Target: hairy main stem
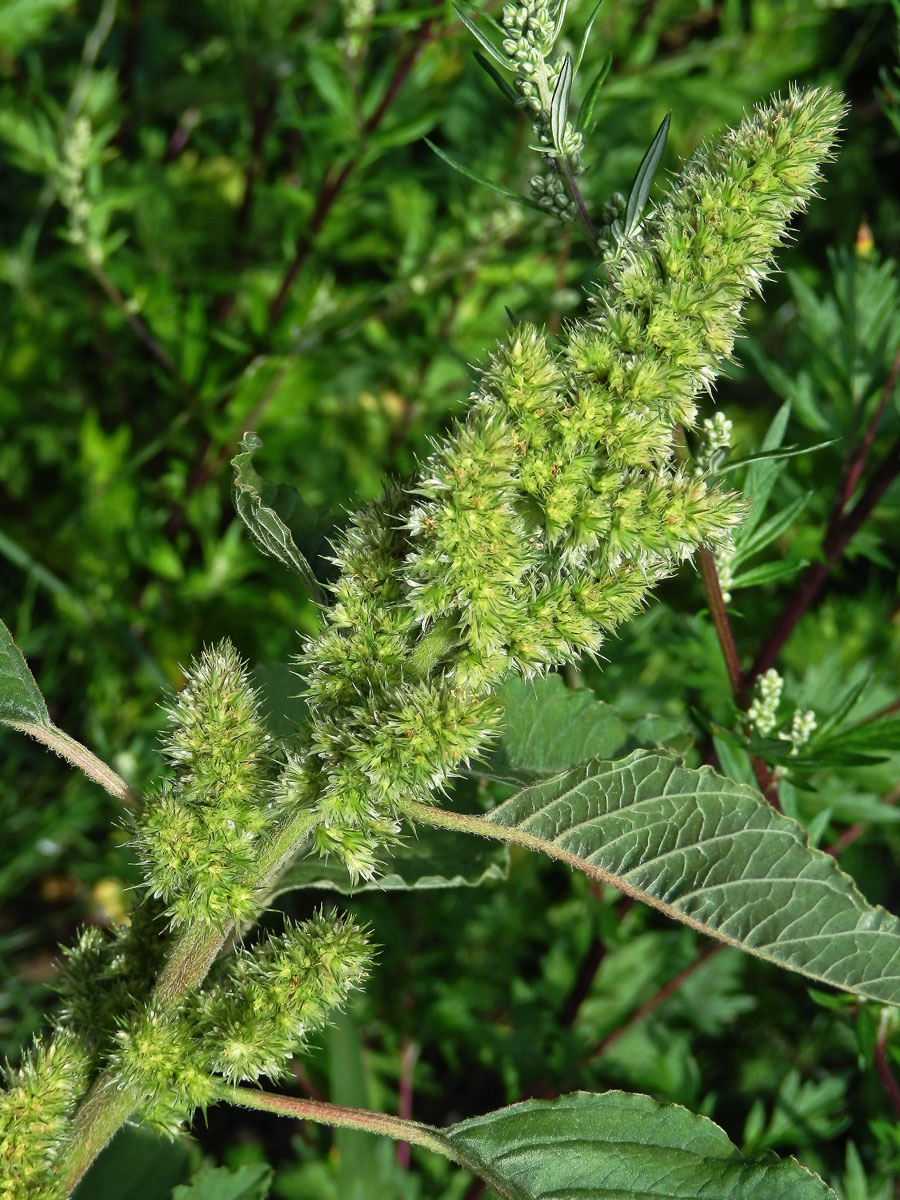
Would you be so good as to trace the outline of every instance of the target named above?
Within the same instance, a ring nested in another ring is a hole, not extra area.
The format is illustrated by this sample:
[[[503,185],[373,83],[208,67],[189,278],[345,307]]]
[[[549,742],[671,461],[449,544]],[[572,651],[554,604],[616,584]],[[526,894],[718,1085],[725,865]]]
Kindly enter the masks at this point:
[[[63,1171],[67,1195],[74,1189],[94,1160],[138,1106],[143,1098],[137,1089],[124,1087],[115,1071],[109,1068],[96,1079],[74,1118],[74,1130]],[[176,1006],[183,996],[200,985],[233,932],[233,924],[216,929],[196,924],[188,927],[175,939],[154,989],[154,1001],[161,1009],[170,1009]],[[310,832],[310,815],[302,812],[289,819],[264,846],[257,867],[254,885],[258,892],[260,910],[264,907],[274,885],[288,864],[302,847]]]

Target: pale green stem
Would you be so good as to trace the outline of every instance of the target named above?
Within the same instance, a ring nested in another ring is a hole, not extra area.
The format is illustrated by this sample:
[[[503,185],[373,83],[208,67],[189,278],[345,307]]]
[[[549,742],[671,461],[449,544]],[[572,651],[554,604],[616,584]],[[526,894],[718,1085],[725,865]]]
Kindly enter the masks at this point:
[[[7,722],[11,727],[31,736],[40,741],[80,770],[109,793],[130,807],[139,807],[142,798],[116,772],[83,745],[54,725],[46,725],[36,722]]]
[[[223,1084],[217,1090],[218,1099],[228,1103],[299,1119],[307,1119],[335,1127],[352,1129],[390,1137],[398,1141],[404,1141],[431,1151],[460,1165],[484,1179],[501,1197],[514,1200],[515,1195],[504,1182],[487,1169],[484,1163],[476,1160],[431,1126],[382,1113],[330,1104],[308,1099],[291,1097]]]

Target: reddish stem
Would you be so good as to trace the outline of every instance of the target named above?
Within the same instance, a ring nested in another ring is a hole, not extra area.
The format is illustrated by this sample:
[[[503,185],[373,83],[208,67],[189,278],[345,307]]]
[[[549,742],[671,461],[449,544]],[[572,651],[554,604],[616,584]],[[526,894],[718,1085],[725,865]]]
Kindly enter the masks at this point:
[[[414,1070],[419,1054],[419,1047],[415,1042],[404,1039],[401,1048],[398,1096],[398,1115],[405,1120],[413,1120],[413,1098]],[[398,1164],[404,1169],[410,1169],[411,1150],[409,1141],[398,1141],[396,1155]]]
[[[267,329],[271,332],[278,324],[289,294],[330,211],[360,159],[362,152],[361,147],[335,172],[328,172],[322,182],[307,230],[297,245],[294,256],[270,305],[267,320]],[[377,129],[408,77],[421,50],[431,37],[432,19],[428,18],[421,25],[413,42],[399,63],[378,106],[361,128],[360,133],[363,142]]]

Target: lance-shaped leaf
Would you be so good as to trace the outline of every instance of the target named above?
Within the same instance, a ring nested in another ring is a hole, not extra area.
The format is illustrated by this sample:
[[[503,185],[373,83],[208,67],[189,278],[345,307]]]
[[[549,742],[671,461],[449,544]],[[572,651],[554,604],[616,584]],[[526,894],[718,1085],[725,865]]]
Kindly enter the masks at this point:
[[[900,1005],[900,921],[884,909],[870,905],[831,856],[810,848],[804,828],[767,805],[754,789],[718,775],[709,768],[691,769],[669,755],[639,751],[618,762],[594,761],[527,788],[468,826],[554,856],[600,881],[611,884],[692,927],[775,964],[877,1001]],[[452,816],[454,828],[469,819]]]
[[[319,581],[328,574],[326,561],[317,554],[325,544],[326,522],[302,500],[296,489],[289,485],[268,483],[261,478],[253,464],[253,455],[263,445],[256,433],[245,433],[240,450],[231,461],[234,471],[233,496],[235,508],[258,547],[266,554],[280,561],[300,576],[313,598],[320,603],[326,603],[326,595]],[[310,558],[316,559],[316,570],[311,563]]]
[[[51,723],[45,701],[23,656],[4,623],[0,620],[0,721],[18,727],[25,724],[49,727]]]
[[[836,1200],[835,1194],[822,1180],[791,1159],[779,1160],[772,1155],[744,1159],[722,1129],[710,1121],[674,1104],[661,1104],[646,1096],[613,1091],[602,1094],[574,1093],[551,1101],[531,1100],[439,1130],[459,1158],[489,1181],[496,1194],[506,1200],[557,1200],[576,1196],[581,1200],[783,1200]]]
[[[0,620],[0,722],[29,735],[41,742],[74,765],[116,797],[130,805],[136,804],[139,799],[127,783],[111,768],[86,748],[54,725],[50,718],[45,701],[23,656],[4,623]]]

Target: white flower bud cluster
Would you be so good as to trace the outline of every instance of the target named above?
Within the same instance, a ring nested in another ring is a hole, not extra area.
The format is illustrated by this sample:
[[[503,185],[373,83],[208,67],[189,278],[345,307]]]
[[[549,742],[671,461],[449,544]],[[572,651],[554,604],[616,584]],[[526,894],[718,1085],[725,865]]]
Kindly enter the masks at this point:
[[[789,732],[780,734],[778,736],[792,743],[791,755],[796,756],[801,748],[806,745],[817,726],[814,710],[802,710],[798,708],[793,715]]]
[[[69,214],[68,236],[74,245],[84,245],[86,241],[86,225],[90,212],[90,205],[85,195],[84,180],[90,157],[92,132],[89,120],[83,116],[74,121],[62,147],[62,157],[57,170],[57,188],[60,202]]]
[[[783,691],[783,679],[775,669],[770,669],[757,680],[757,694],[747,712],[748,719],[755,732],[766,737],[774,731],[778,723],[776,715]],[[777,738],[791,743],[791,755],[796,756],[802,747],[808,743],[817,725],[815,711],[798,708],[793,711],[789,730],[776,732]]]
[[[732,589],[734,582],[734,561],[735,547],[733,541],[729,540],[725,542],[713,551],[718,578],[723,601],[727,604],[732,600]]]
[[[530,181],[531,192],[533,197],[541,207],[551,214],[562,220],[571,220],[575,219],[576,207],[574,203],[568,196],[561,176],[555,170],[550,170],[545,173],[533,175]]]
[[[773,667],[766,672],[757,680],[757,695],[749,707],[747,715],[752,728],[761,736],[766,736],[774,730],[777,721],[776,714],[783,689],[783,679]]]
[[[695,457],[694,476],[699,476],[717,468],[724,460],[732,444],[733,424],[720,409],[713,417],[704,419],[701,428],[698,447]]]

